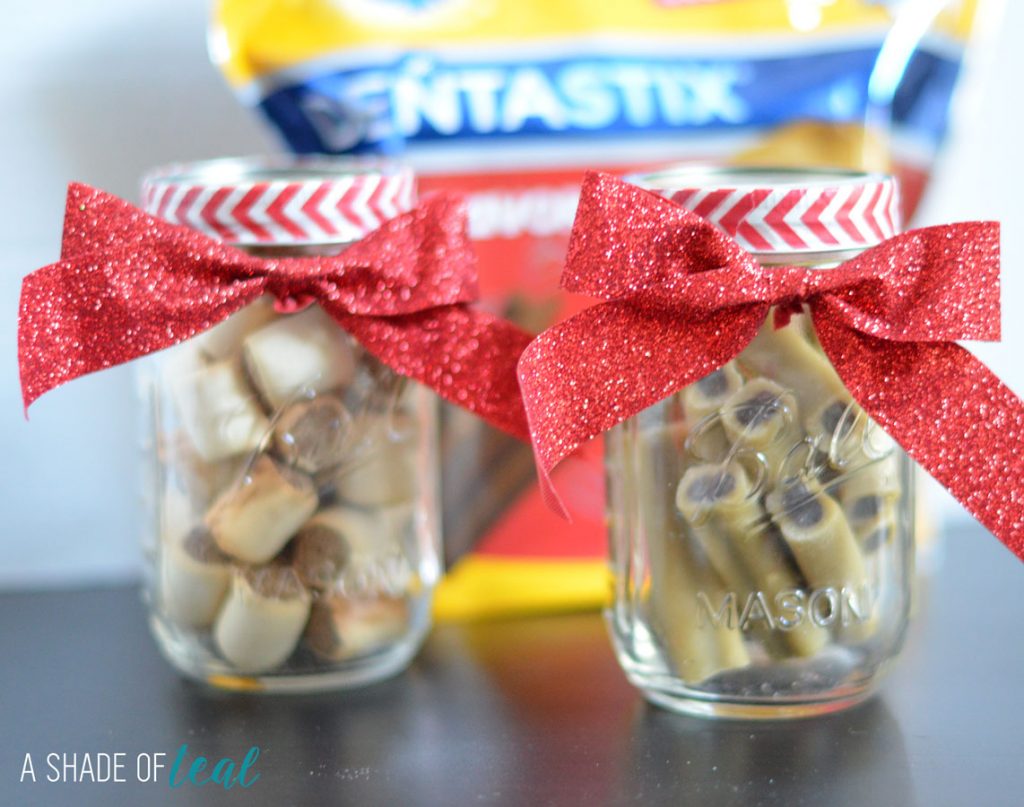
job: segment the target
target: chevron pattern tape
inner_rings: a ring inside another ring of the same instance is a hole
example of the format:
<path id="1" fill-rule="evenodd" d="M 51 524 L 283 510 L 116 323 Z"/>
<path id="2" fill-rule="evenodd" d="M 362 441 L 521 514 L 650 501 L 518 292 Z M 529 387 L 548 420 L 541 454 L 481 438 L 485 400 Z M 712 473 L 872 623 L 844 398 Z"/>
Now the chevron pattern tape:
<path id="1" fill-rule="evenodd" d="M 716 187 L 711 183 L 696 187 L 678 187 L 648 188 L 707 219 L 753 253 L 799 253 L 861 249 L 881 242 L 899 232 L 899 199 L 895 180 L 889 177 L 865 175 L 854 180 L 801 184 L 788 182 L 775 186 Z"/>
<path id="2" fill-rule="evenodd" d="M 204 181 L 198 176 L 191 182 L 188 176 L 164 178 L 158 176 L 148 179 L 143 185 L 143 202 L 147 212 L 170 222 L 187 226 L 229 243 L 253 245 L 308 244 L 330 242 L 343 243 L 360 239 L 388 220 L 411 209 L 415 203 L 415 178 L 410 170 L 392 173 L 371 172 L 330 175 L 315 178 L 259 180 L 216 183 Z"/>

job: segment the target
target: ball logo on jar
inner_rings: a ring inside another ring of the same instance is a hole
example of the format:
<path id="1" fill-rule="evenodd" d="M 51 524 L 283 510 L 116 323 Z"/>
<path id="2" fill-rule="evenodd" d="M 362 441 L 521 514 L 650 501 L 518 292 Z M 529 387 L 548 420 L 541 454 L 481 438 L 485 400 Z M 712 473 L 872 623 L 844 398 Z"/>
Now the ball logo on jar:
<path id="1" fill-rule="evenodd" d="M 836 401 L 822 414 L 823 429 L 807 434 L 794 416 L 795 410 L 789 392 L 761 394 L 708 415 L 691 428 L 684 446 L 694 460 L 726 467 L 737 462 L 751 478 L 750 497 L 762 496 L 770 487 L 794 485 L 803 479 L 830 478 L 831 485 L 840 486 L 844 477 L 892 456 L 895 450 L 895 442 L 854 403 Z M 723 433 L 732 439 L 722 440 Z"/>

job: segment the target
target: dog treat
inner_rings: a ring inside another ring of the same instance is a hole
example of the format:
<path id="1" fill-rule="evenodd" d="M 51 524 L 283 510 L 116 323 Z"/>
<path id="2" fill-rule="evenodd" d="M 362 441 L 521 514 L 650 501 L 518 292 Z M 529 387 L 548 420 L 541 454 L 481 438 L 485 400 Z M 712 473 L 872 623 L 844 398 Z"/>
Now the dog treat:
<path id="1" fill-rule="evenodd" d="M 800 579 L 789 566 L 778 543 L 770 528 L 767 515 L 752 493 L 749 480 L 741 467 L 734 463 L 727 467 L 703 465 L 692 466 L 683 476 L 677 488 L 676 505 L 689 524 L 708 530 L 707 534 L 726 544 L 746 572 L 736 583 L 743 585 L 747 575 L 753 582 L 754 588 L 770 600 L 782 592 L 800 588 Z M 819 652 L 828 640 L 827 633 L 806 618 L 783 633 L 787 644 L 797 656 L 811 656 Z M 725 581 L 731 587 L 734 581 Z"/>
<path id="2" fill-rule="evenodd" d="M 826 357 L 801 335 L 802 326 L 796 314 L 786 327 L 776 330 L 773 323 L 774 311 L 737 359 L 742 365 L 775 382 L 792 392 L 805 419 L 805 427 L 810 435 L 824 432 L 812 419 L 834 404 L 840 403 L 844 408 L 853 400 Z"/>
<path id="3" fill-rule="evenodd" d="M 788 326 L 774 330 L 772 313 L 739 358 L 745 365 L 772 379 L 793 392 L 797 401 L 804 431 L 827 456 L 830 463 L 842 471 L 861 450 L 870 422 L 860 407 L 856 405 L 829 361 L 817 346 L 801 333 L 810 325 L 804 315 L 795 315 Z"/>
<path id="4" fill-rule="evenodd" d="M 205 461 L 193 446 L 192 442 L 184 431 L 178 431 L 165 436 L 166 443 L 163 463 L 169 470 L 169 475 L 175 479 L 181 489 L 186 492 L 199 506 L 204 511 L 216 497 L 240 478 L 248 463 L 249 458 L 242 454 L 216 461 Z"/>
<path id="5" fill-rule="evenodd" d="M 166 543 L 161 552 L 160 586 L 161 600 L 166 615 L 179 626 L 196 629 L 208 627 L 214 620 L 228 587 L 231 576 L 230 559 L 219 550 L 206 528 L 199 527 L 194 529 L 182 540 Z"/>
<path id="6" fill-rule="evenodd" d="M 815 483 L 799 481 L 775 491 L 766 498 L 767 506 L 804 576 L 813 588 L 862 586 L 866 580 L 863 557 L 841 507 Z"/>
<path id="7" fill-rule="evenodd" d="M 418 493 L 416 463 L 418 451 L 417 433 L 413 419 L 397 414 L 380 414 L 368 413 L 357 420 L 355 428 L 359 436 L 350 453 L 349 460 L 338 471 L 333 480 L 338 496 L 346 502 L 364 507 L 380 507 L 413 500 Z"/>
<path id="8" fill-rule="evenodd" d="M 713 525 L 704 524 L 691 524 L 689 528 L 690 534 L 696 539 L 712 567 L 729 590 L 736 592 L 738 596 L 744 596 L 757 588 L 750 573 L 737 553 L 732 543 L 714 529 Z"/>
<path id="9" fill-rule="evenodd" d="M 213 632 L 216 647 L 223 657 L 241 672 L 257 673 L 270 670 L 282 664 L 292 652 L 300 639 L 310 613 L 311 597 L 292 568 L 281 565 L 271 565 L 235 571 L 226 600 L 216 620 Z"/>
<path id="10" fill-rule="evenodd" d="M 314 522 L 330 526 L 344 536 L 349 549 L 351 565 L 359 565 L 393 554 L 400 548 L 411 517 L 411 508 L 405 505 L 362 510 L 346 506 L 337 506 L 325 509 L 316 515 Z"/>
<path id="11" fill-rule="evenodd" d="M 325 591 L 333 586 L 350 556 L 349 543 L 345 536 L 352 533 L 351 521 L 345 518 L 341 508 L 329 508 L 314 515 L 300 530 L 292 542 L 292 564 L 303 583 L 312 590 Z M 366 517 L 358 513 L 355 517 L 356 524 L 359 517 Z"/>
<path id="12" fill-rule="evenodd" d="M 700 511 L 684 498 L 684 502 L 676 501 L 677 509 L 687 517 L 689 534 L 698 544 L 724 586 L 720 586 L 713 596 L 708 592 L 712 603 L 721 602 L 725 592 L 732 592 L 741 603 L 759 588 L 752 574 L 743 561 L 734 542 L 716 529 L 716 521 L 709 517 L 710 513 Z M 763 625 L 757 625 L 752 630 L 752 635 L 772 656 L 783 657 L 789 655 L 785 643 Z M 704 466 L 702 470 L 698 470 L 691 474 L 691 480 L 703 479 L 705 485 L 728 484 L 727 477 L 720 474 L 721 466 Z M 684 514 L 682 507 L 688 508 Z"/>
<path id="13" fill-rule="evenodd" d="M 814 411 L 804 413 L 803 425 L 809 435 L 814 438 L 819 449 L 829 455 L 831 460 L 857 450 L 857 441 L 863 437 L 864 418 L 859 407 L 849 401 L 835 399 L 827 402 Z"/>
<path id="14" fill-rule="evenodd" d="M 795 313 L 791 315 L 791 325 L 797 329 L 806 341 L 820 353 L 825 354 L 821 346 L 811 316 L 801 313 Z"/>
<path id="15" fill-rule="evenodd" d="M 713 653 L 713 657 L 718 668 L 716 672 L 744 667 L 750 664 L 751 659 L 744 640 L 744 635 L 738 626 L 701 624 L 700 618 L 697 619 L 701 629 L 711 634 Z M 693 568 L 697 574 L 694 584 L 697 588 L 691 590 L 691 596 L 696 599 L 692 594 L 694 590 L 702 592 L 713 602 L 721 602 L 727 593 L 727 589 L 717 574 L 702 561 L 694 557 L 691 552 L 689 558 L 693 563 Z"/>
<path id="16" fill-rule="evenodd" d="M 158 519 L 157 528 L 161 544 L 181 543 L 198 521 L 191 496 L 172 479 L 166 479 L 159 492 Z"/>
<path id="17" fill-rule="evenodd" d="M 744 381 L 734 364 L 730 362 L 686 387 L 681 393 L 688 422 L 694 423 L 718 410 L 726 399 L 742 387 Z"/>
<path id="18" fill-rule="evenodd" d="M 859 544 L 842 508 L 814 482 L 796 484 L 769 497 L 768 504 L 779 527 L 811 587 L 819 590 L 828 589 L 839 592 L 840 601 L 831 603 L 831 607 L 840 609 L 834 618 L 838 639 L 849 642 L 859 642 L 869 638 L 877 630 L 879 609 L 871 600 L 876 595 L 868 584 L 869 579 L 863 553 L 870 551 L 889 538 L 865 533 L 863 542 Z M 866 483 L 876 491 L 883 481 L 881 473 L 876 479 L 866 475 L 856 482 L 857 473 L 844 486 L 853 483 L 852 495 L 856 499 L 856 487 Z M 884 531 L 886 524 L 877 521 L 873 526 Z"/>
<path id="19" fill-rule="evenodd" d="M 743 386 L 744 380 L 732 362 L 722 367 L 688 386 L 681 393 L 687 426 L 689 430 L 691 451 L 704 460 L 711 461 L 723 458 L 727 455 L 729 444 L 718 419 L 704 420 L 717 413 L 726 400 Z"/>
<path id="20" fill-rule="evenodd" d="M 220 549 L 227 554 L 244 562 L 254 564 L 265 563 L 275 556 L 316 510 L 318 503 L 317 491 L 309 477 L 276 462 L 266 455 L 260 455 L 237 485 L 224 492 L 214 503 L 206 517 L 206 524 Z"/>
<path id="21" fill-rule="evenodd" d="M 351 596 L 364 597 L 403 591 L 407 585 L 410 568 L 406 555 L 406 540 L 412 524 L 412 508 L 406 504 L 363 511 L 345 506 L 333 506 L 320 511 L 304 525 L 293 541 L 292 562 L 304 583 L 312 589 L 324 591 L 335 588 Z"/>
<path id="22" fill-rule="evenodd" d="M 350 508 L 338 508 L 334 516 L 342 526 L 349 550 L 349 558 L 338 584 L 338 591 L 357 598 L 370 598 L 381 595 L 395 596 L 408 589 L 413 571 L 409 558 L 410 553 L 415 551 L 411 548 L 413 506 L 406 504 L 372 509 L 364 514 Z"/>
<path id="23" fill-rule="evenodd" d="M 723 473 L 720 466 L 696 466 L 685 473 L 676 490 L 675 506 L 686 520 L 691 535 L 697 540 L 709 562 L 727 588 L 742 596 L 756 588 L 753 578 L 729 537 L 716 529 L 717 523 L 710 510 L 703 506 L 707 493 L 704 488 L 719 484 L 723 489 L 731 483 L 731 476 Z M 711 498 L 717 495 L 712 491 Z"/>
<path id="24" fill-rule="evenodd" d="M 819 447 L 827 453 L 829 462 L 843 474 L 853 472 L 878 458 L 892 454 L 897 448 L 896 442 L 855 403 L 844 406 L 837 402 L 830 407 L 826 407 L 820 419 L 821 428 L 826 438 L 825 442 L 819 441 Z"/>
<path id="25" fill-rule="evenodd" d="M 265 296 L 235 313 L 209 330 L 195 338 L 195 342 L 202 355 L 209 361 L 218 361 L 235 357 L 239 352 L 247 335 L 272 321 L 277 315 L 274 310 L 272 297 Z"/>
<path id="26" fill-rule="evenodd" d="M 661 625 L 665 639 L 665 648 L 672 666 L 686 683 L 696 684 L 724 670 L 746 665 L 749 661 L 741 633 L 734 626 L 702 624 L 698 596 L 702 592 L 711 596 L 722 593 L 722 586 L 715 574 L 695 553 L 682 533 L 682 525 L 671 504 L 672 485 L 679 472 L 680 453 L 675 452 L 664 462 L 639 462 L 635 464 L 634 491 L 648 537 L 649 564 L 651 583 L 649 599 L 652 615 Z M 645 458 L 666 455 L 657 446 L 671 444 L 681 446 L 686 434 L 685 424 L 644 428 L 637 436 L 638 455 Z"/>
<path id="27" fill-rule="evenodd" d="M 172 392 L 182 425 L 196 451 L 204 462 L 211 463 L 257 449 L 269 429 L 269 424 L 260 407 L 258 398 L 247 385 L 241 368 L 236 361 L 228 360 L 197 368 L 188 374 L 172 377 Z"/>
<path id="28" fill-rule="evenodd" d="M 760 481 L 770 487 L 775 485 L 785 471 L 787 455 L 799 439 L 797 431 L 797 405 L 792 395 L 773 381 L 761 377 L 748 382 L 725 400 L 721 408 L 721 421 L 726 435 L 735 445 L 754 449 L 764 461 L 764 478 Z"/>
<path id="29" fill-rule="evenodd" d="M 702 624 L 697 593 L 722 592 L 721 583 L 714 579 L 707 568 L 702 568 L 688 543 L 677 535 L 651 533 L 648 545 L 651 579 L 650 595 L 652 616 L 662 628 L 667 653 L 673 668 L 686 683 L 697 684 L 724 670 L 746 665 L 749 661 L 739 630 Z"/>
<path id="30" fill-rule="evenodd" d="M 891 454 L 853 471 L 843 478 L 838 494 L 846 518 L 864 553 L 870 553 L 889 541 L 896 529 L 897 504 L 902 494 L 898 460 L 896 454 Z"/>
<path id="31" fill-rule="evenodd" d="M 314 606 L 304 635 L 305 642 L 310 649 L 320 657 L 330 661 L 340 661 L 368 654 L 394 643 L 409 629 L 409 609 L 404 599 L 384 597 L 369 599 L 350 599 L 338 596 L 317 601 Z"/>
<path id="32" fill-rule="evenodd" d="M 280 317 L 244 338 L 242 349 L 246 370 L 266 404 L 276 410 L 291 402 L 303 391 L 323 391 L 348 384 L 355 371 L 355 357 L 349 338 L 323 310 L 314 305 L 299 313 Z"/>
<path id="33" fill-rule="evenodd" d="M 315 474 L 335 466 L 342 462 L 351 436 L 352 417 L 341 401 L 331 395 L 320 395 L 311 400 L 302 400 L 288 406 L 283 412 L 274 427 L 274 446 L 279 456 L 288 464 L 310 474 Z"/>
<path id="34" fill-rule="evenodd" d="M 394 371 L 357 345 L 353 347 L 359 370 L 344 389 L 343 401 L 359 422 L 368 414 L 382 415 L 388 413 L 400 413 L 407 414 L 415 404 L 417 385 Z"/>

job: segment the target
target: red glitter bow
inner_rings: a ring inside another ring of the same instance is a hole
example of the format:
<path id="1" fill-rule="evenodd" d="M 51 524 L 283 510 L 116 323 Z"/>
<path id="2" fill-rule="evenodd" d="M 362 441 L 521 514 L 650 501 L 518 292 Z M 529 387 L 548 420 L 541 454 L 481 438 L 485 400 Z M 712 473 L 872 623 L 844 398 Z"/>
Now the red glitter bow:
<path id="1" fill-rule="evenodd" d="M 466 306 L 478 297 L 475 258 L 467 235 L 464 207 L 458 199 L 439 195 L 428 197 L 414 209 L 391 220 L 335 257 L 257 258 L 187 228 L 168 224 L 109 194 L 80 184 L 69 185 L 61 260 L 32 273 L 23 280 L 19 324 L 19 363 L 25 408 L 45 392 L 74 378 L 164 349 L 203 332 L 265 294 L 274 295 L 278 309 L 288 313 L 315 301 L 367 350 L 397 372 L 417 380 L 511 434 L 529 439 L 515 374 L 515 361 L 531 336 L 509 322 Z"/>
<path id="2" fill-rule="evenodd" d="M 563 288 L 606 300 L 545 331 L 523 353 L 518 367 L 543 489 L 550 507 L 566 513 L 548 478 L 552 468 L 579 445 L 722 366 L 747 347 L 774 305 L 783 320 L 803 303 L 809 309 L 819 341 L 851 395 L 876 422 L 1018 556 L 1024 559 L 1024 403 L 956 340 L 995 340 L 999 338 L 999 233 L 997 223 L 974 222 L 919 229 L 894 237 L 836 268 L 822 271 L 789 266 L 764 268 L 735 241 L 698 216 L 672 202 L 605 174 L 591 174 L 585 179 L 561 284 Z"/>

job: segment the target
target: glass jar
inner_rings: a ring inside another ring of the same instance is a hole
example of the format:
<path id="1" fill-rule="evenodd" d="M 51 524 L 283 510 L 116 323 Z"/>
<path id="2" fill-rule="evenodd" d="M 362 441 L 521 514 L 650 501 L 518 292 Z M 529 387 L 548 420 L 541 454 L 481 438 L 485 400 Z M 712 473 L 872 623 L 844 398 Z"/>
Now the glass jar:
<path id="1" fill-rule="evenodd" d="M 360 685 L 405 669 L 429 630 L 432 592 L 440 573 L 436 397 L 430 391 L 394 373 L 366 351 L 315 304 L 293 313 L 281 313 L 267 295 L 209 330 L 144 362 L 142 384 L 152 425 L 152 533 L 148 548 L 148 598 L 153 632 L 164 655 L 185 675 L 227 689 L 305 691 Z M 215 161 L 158 170 L 143 181 L 148 212 L 203 229 L 253 254 L 275 257 L 336 254 L 387 219 L 413 207 L 414 178 L 409 171 L 342 161 Z"/>
<path id="2" fill-rule="evenodd" d="M 817 342 L 809 315 L 796 312 L 785 326 L 775 328 L 774 309 L 753 340 L 733 361 L 611 430 L 606 436 L 610 557 L 615 592 L 608 616 L 616 653 L 628 677 L 652 702 L 677 711 L 701 715 L 748 718 L 798 717 L 842 709 L 868 697 L 903 643 L 909 606 L 914 518 L 912 466 L 904 453 L 854 402 Z M 703 215 L 752 250 L 763 265 L 799 265 L 825 270 L 895 232 L 895 188 L 892 179 L 868 175 L 680 168 L 630 180 Z M 793 212 L 784 238 L 764 225 L 765 214 L 783 200 Z"/>

